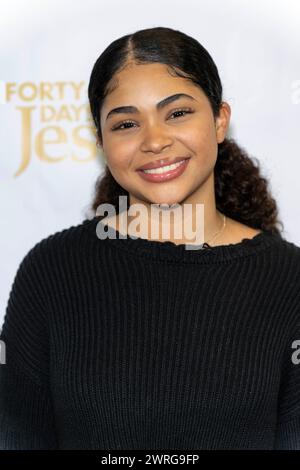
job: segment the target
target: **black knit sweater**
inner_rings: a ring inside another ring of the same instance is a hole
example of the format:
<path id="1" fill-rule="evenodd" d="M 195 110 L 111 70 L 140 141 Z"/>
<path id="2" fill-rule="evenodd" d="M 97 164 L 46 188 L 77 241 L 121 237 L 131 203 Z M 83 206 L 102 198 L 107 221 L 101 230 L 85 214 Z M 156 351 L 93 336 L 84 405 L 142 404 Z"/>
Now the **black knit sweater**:
<path id="1" fill-rule="evenodd" d="M 186 250 L 184 245 L 133 237 L 102 240 L 97 236 L 96 229 L 100 219 L 96 217 L 50 235 L 34 245 L 21 262 L 12 285 L 0 338 L 6 344 L 6 364 L 0 365 L 0 449 L 292 449 L 300 449 L 300 364 L 292 360 L 292 342 L 300 339 L 300 247 L 267 230 L 239 243 L 196 250 Z"/>

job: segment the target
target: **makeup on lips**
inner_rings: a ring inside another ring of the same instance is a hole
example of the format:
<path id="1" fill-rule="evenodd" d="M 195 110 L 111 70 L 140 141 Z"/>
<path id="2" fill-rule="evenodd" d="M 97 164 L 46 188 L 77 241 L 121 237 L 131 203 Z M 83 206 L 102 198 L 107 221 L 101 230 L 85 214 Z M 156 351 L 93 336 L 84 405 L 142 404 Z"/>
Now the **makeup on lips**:
<path id="1" fill-rule="evenodd" d="M 163 182 L 171 180 L 180 176 L 185 170 L 189 163 L 190 157 L 177 157 L 169 161 L 160 160 L 156 162 L 152 162 L 136 170 L 143 179 L 147 181 L 154 182 Z"/>

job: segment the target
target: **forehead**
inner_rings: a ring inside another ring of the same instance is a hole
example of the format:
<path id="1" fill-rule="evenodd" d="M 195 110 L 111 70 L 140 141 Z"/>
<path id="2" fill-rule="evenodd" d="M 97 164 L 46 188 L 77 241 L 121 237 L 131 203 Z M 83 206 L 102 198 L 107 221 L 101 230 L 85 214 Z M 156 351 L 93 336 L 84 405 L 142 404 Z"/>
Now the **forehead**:
<path id="1" fill-rule="evenodd" d="M 117 72 L 115 74 L 113 78 L 121 84 L 131 80 L 136 77 L 150 79 L 155 76 L 155 77 L 160 76 L 160 78 L 167 80 L 173 80 L 180 78 L 176 75 L 174 70 L 169 66 L 165 64 L 159 63 L 151 63 L 139 64 L 130 62 Z M 180 73 L 183 74 L 183 72 Z"/>
<path id="2" fill-rule="evenodd" d="M 174 71 L 169 69 L 167 65 L 159 63 L 153 63 L 149 64 L 130 64 L 120 71 L 115 74 L 108 86 L 108 92 L 103 103 L 102 110 L 105 111 L 110 107 L 116 105 L 125 105 L 138 104 L 146 106 L 148 105 L 155 105 L 157 101 L 164 98 L 165 96 L 177 93 L 188 93 L 193 95 L 196 99 L 203 98 L 203 93 L 200 87 L 187 78 L 175 75 Z"/>

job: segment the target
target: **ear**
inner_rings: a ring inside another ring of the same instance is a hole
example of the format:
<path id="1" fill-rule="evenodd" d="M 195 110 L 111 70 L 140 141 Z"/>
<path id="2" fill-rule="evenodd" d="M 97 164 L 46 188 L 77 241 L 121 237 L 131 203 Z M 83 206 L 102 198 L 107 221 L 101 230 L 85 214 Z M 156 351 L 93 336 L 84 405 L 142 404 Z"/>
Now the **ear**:
<path id="1" fill-rule="evenodd" d="M 96 142 L 96 146 L 101 150 L 102 156 L 103 159 L 105 164 L 107 163 L 106 157 L 103 150 L 103 145 L 101 139 L 98 137 L 97 136 Z"/>
<path id="2" fill-rule="evenodd" d="M 103 145 L 101 140 L 99 136 L 97 136 L 96 139 L 96 146 L 102 150 L 103 150 Z"/>
<path id="3" fill-rule="evenodd" d="M 220 143 L 225 139 L 229 126 L 231 111 L 230 105 L 226 102 L 222 102 L 221 106 L 220 107 L 219 114 L 216 119 L 216 132 L 217 142 Z"/>

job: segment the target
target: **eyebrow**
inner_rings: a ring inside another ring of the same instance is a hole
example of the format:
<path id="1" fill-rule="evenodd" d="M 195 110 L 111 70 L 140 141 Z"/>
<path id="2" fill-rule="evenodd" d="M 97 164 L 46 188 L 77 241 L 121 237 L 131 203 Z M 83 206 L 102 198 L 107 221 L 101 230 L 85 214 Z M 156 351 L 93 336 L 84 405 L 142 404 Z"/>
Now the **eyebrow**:
<path id="1" fill-rule="evenodd" d="M 179 93 L 172 95 L 165 98 L 156 104 L 156 108 L 159 110 L 171 103 L 183 97 L 196 101 L 193 97 L 187 94 L 183 93 Z M 110 117 L 115 114 L 128 113 L 139 113 L 138 109 L 136 107 L 132 106 L 123 106 L 112 109 L 107 115 L 106 120 Z"/>

